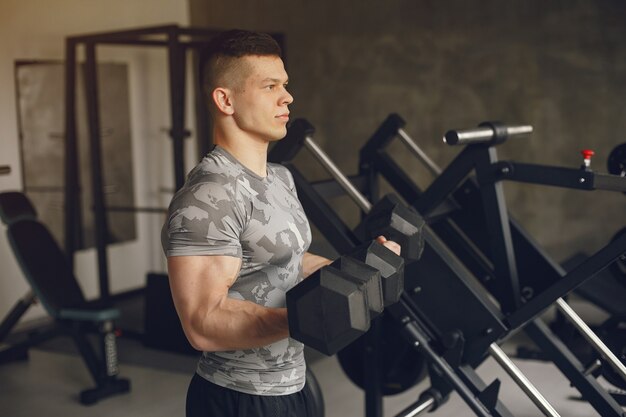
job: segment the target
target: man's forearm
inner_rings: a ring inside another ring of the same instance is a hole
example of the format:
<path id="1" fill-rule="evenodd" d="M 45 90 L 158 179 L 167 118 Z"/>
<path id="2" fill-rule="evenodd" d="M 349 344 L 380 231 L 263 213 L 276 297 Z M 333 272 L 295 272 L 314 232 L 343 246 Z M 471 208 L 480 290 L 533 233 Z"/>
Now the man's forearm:
<path id="1" fill-rule="evenodd" d="M 241 350 L 264 346 L 288 337 L 287 308 L 270 308 L 258 305 L 249 301 L 238 300 L 226 297 L 214 309 L 197 312 L 195 316 L 189 322 L 190 329 L 186 331 L 188 337 L 196 349 L 206 351 Z"/>
<path id="2" fill-rule="evenodd" d="M 309 276 L 319 269 L 323 267 L 332 263 L 332 260 L 321 256 L 306 252 L 303 257 L 302 262 L 302 273 L 305 278 Z"/>

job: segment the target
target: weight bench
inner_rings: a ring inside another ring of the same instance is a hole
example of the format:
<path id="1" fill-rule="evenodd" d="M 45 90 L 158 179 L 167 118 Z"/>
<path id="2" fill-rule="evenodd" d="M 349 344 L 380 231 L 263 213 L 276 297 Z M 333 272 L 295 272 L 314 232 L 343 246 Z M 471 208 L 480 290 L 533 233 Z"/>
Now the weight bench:
<path id="1" fill-rule="evenodd" d="M 81 391 L 80 402 L 86 405 L 93 404 L 106 397 L 130 391 L 130 380 L 117 378 L 118 372 L 116 338 L 112 320 L 119 318 L 119 311 L 101 303 L 87 301 L 62 251 L 45 225 L 38 221 L 33 206 L 23 193 L 15 192 L 0 193 L 0 217 L 7 226 L 7 236 L 15 256 L 33 291 L 18 303 L 3 322 L 0 328 L 6 334 L 37 297 L 49 315 L 54 318 L 54 325 L 51 329 L 32 335 L 26 340 L 0 352 L 0 355 L 11 356 L 11 351 L 18 352 L 26 350 L 31 346 L 58 335 L 70 336 L 74 341 L 97 387 Z M 97 354 L 85 333 L 95 329 L 99 335 L 101 347 L 101 354 Z"/>

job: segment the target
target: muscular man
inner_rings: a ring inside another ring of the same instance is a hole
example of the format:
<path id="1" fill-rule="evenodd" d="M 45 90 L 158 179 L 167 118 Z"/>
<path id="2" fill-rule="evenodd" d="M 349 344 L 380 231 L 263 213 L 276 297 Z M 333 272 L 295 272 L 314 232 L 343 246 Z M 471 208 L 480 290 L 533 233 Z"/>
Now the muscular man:
<path id="1" fill-rule="evenodd" d="M 163 229 L 162 242 L 168 261 L 168 269 L 174 302 L 185 333 L 191 344 L 203 353 L 187 393 L 187 416 L 260 416 L 275 417 L 284 416 L 311 417 L 311 394 L 305 386 L 305 365 L 302 344 L 289 337 L 285 293 L 301 280 L 331 261 L 307 252 L 311 239 L 311 233 L 306 216 L 297 197 L 293 180 L 287 168 L 267 162 L 268 144 L 284 137 L 293 98 L 287 90 L 288 77 L 283 65 L 279 46 L 269 35 L 236 30 L 222 33 L 211 42 L 205 73 L 214 130 L 215 148 L 191 171 L 185 184 L 171 200 L 168 219 Z M 381 237 L 387 247 L 399 254 L 398 245 Z"/>

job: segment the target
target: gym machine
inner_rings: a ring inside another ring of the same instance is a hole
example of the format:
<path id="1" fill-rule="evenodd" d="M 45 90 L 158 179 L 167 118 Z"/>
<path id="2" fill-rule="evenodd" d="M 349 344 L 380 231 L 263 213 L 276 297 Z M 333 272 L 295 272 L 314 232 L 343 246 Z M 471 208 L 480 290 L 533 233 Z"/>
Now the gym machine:
<path id="1" fill-rule="evenodd" d="M 424 392 L 419 401 L 403 412 L 400 416 L 414 416 L 425 411 L 431 411 L 443 404 L 452 390 L 456 391 L 477 416 L 513 416 L 498 399 L 500 381 L 496 380 L 488 385 L 476 374 L 475 369 L 488 355 L 492 356 L 505 370 L 545 415 L 554 416 L 559 415 L 496 344 L 512 331 L 504 321 L 505 317 L 493 303 L 484 295 L 475 279 L 427 225 L 423 229 L 425 246 L 420 260 L 405 263 L 405 289 L 399 302 L 388 307 L 386 314 L 415 349 L 424 356 L 429 365 L 431 388 Z M 315 129 L 307 122 L 300 119 L 292 123 L 285 138 L 276 145 L 269 154 L 269 161 L 283 163 L 291 172 L 297 187 L 299 197 L 309 218 L 327 238 L 340 254 L 360 243 L 360 239 L 338 217 L 334 211 L 290 161 L 302 146 L 310 150 L 365 214 L 371 211 L 372 205 L 335 166 L 311 138 Z M 380 321 L 373 323 L 369 334 L 372 347 L 363 364 L 365 369 L 366 416 L 382 416 L 382 398 L 380 382 L 380 350 L 377 346 Z M 445 306 L 457 306 L 460 311 L 472 311 L 471 315 L 450 314 Z"/>
<path id="2" fill-rule="evenodd" d="M 393 113 L 384 122 L 360 151 L 360 173 L 371 178 L 382 175 L 402 197 L 421 213 L 427 216 L 433 229 L 459 257 L 465 265 L 499 301 L 504 314 L 519 310 L 507 317 L 508 325 L 520 326 L 529 321 L 524 329 L 545 354 L 552 360 L 592 406 L 603 415 L 622 415 L 623 411 L 619 405 L 597 382 L 591 373 L 540 319 L 532 319 L 537 306 L 555 301 L 557 309 L 577 328 L 599 354 L 604 363 L 624 379 L 626 371 L 623 364 L 589 328 L 561 297 L 568 293 L 564 290 L 576 288 L 613 262 L 625 251 L 625 239 L 619 237 L 568 274 L 540 248 L 515 220 L 507 214 L 501 180 L 509 180 L 586 190 L 601 189 L 623 192 L 626 188 L 626 179 L 620 176 L 596 173 L 588 167 L 588 153 L 584 155 L 586 161 L 580 169 L 575 169 L 498 161 L 494 146 L 505 141 L 509 137 L 530 133 L 531 126 L 508 127 L 495 123 L 486 123 L 475 129 L 448 132 L 443 140 L 450 145 L 469 144 L 444 171 L 437 167 L 404 131 L 404 121 Z M 420 190 L 403 170 L 384 150 L 394 138 L 399 138 L 437 179 L 424 191 Z M 476 171 L 476 178 L 465 179 L 472 169 Z"/>
<path id="3" fill-rule="evenodd" d="M 17 322 L 37 299 L 55 321 L 51 326 L 31 332 L 22 340 L 0 347 L 0 362 L 28 358 L 28 348 L 56 336 L 69 336 L 74 341 L 95 383 L 96 387 L 81 391 L 79 398 L 82 404 L 91 405 L 104 398 L 130 391 L 130 380 L 119 377 L 116 336 L 113 321 L 120 316 L 119 310 L 100 303 L 91 303 L 86 300 L 78 283 L 67 263 L 63 253 L 45 225 L 38 221 L 34 207 L 24 194 L 19 192 L 0 192 L 0 219 L 7 225 L 7 235 L 16 258 L 31 288 L 25 296 L 19 300 L 0 325 L 0 343 L 4 340 Z M 99 339 L 99 347 L 95 350 L 87 336 L 87 332 L 97 332 Z"/>

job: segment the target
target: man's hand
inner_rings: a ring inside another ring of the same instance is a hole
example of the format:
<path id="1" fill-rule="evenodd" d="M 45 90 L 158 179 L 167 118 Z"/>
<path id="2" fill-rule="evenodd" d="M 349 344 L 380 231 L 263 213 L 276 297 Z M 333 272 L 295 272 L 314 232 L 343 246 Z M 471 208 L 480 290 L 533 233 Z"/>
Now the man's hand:
<path id="1" fill-rule="evenodd" d="M 401 250 L 401 246 L 397 243 L 393 241 L 385 239 L 387 238 L 383 236 L 378 236 L 376 239 L 377 242 L 380 243 L 393 252 L 397 255 L 400 256 Z"/>

